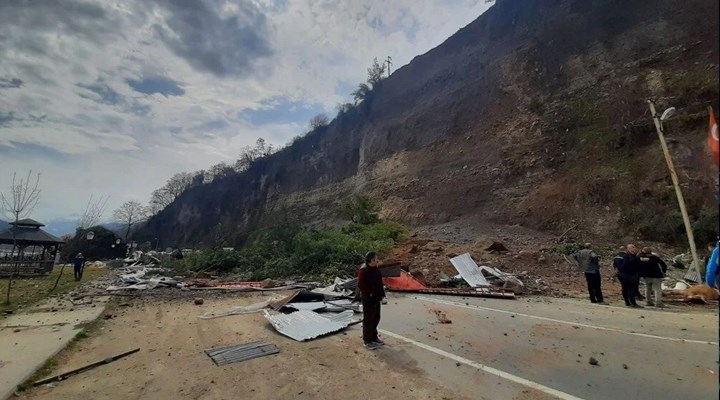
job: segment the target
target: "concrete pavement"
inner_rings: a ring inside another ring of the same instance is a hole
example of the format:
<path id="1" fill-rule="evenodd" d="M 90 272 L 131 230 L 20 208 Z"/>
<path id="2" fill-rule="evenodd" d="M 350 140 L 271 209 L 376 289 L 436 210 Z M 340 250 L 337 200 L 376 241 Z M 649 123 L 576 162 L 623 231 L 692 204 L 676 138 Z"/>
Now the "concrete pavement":
<path id="1" fill-rule="evenodd" d="M 45 312 L 31 312 L 11 316 L 0 321 L 0 399 L 6 399 L 14 393 L 17 387 L 29 378 L 49 359 L 62 350 L 83 328 L 82 324 L 93 321 L 102 314 L 109 298 L 96 298 L 91 305 L 79 306 L 67 311 Z"/>
<path id="2" fill-rule="evenodd" d="M 481 299 L 446 296 L 392 296 L 383 311 L 381 326 L 391 346 L 379 352 L 380 356 L 396 363 L 411 363 L 441 384 L 460 389 L 470 397 L 493 399 L 535 399 L 539 398 L 584 399 L 626 398 L 655 400 L 666 399 L 707 399 L 716 396 L 718 387 L 717 312 L 684 313 L 595 305 L 580 301 L 535 298 L 514 300 Z M 441 310 L 452 320 L 452 324 L 439 324 L 432 310 Z M 598 360 L 599 366 L 589 365 L 590 356 Z"/>

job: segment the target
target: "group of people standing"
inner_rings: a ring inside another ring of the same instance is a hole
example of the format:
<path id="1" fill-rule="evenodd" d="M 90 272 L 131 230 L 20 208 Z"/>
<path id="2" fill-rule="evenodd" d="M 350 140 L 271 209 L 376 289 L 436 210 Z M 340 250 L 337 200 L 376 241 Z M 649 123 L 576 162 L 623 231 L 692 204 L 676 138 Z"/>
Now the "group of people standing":
<path id="1" fill-rule="evenodd" d="M 622 294 L 626 307 L 641 308 L 636 300 L 647 300 L 647 306 L 663 307 L 661 282 L 667 271 L 667 265 L 662 259 L 653 253 L 651 248 L 645 247 L 641 251 L 633 244 L 628 244 L 625 249 L 618 254 L 613 261 L 613 266 L 622 288 Z M 591 248 L 591 244 L 586 243 L 583 249 L 576 253 L 574 257 L 578 264 L 580 272 L 584 273 L 587 283 L 589 296 L 592 303 L 605 304 L 602 292 L 599 257 Z M 646 288 L 646 293 L 643 297 L 639 291 L 640 278 L 645 280 Z"/>

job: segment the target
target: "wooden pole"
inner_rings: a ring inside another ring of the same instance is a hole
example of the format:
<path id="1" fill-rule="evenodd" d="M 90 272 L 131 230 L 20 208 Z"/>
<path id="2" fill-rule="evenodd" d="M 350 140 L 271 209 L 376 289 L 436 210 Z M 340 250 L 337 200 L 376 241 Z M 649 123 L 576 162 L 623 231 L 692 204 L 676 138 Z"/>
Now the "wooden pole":
<path id="1" fill-rule="evenodd" d="M 692 229 L 682 193 L 677 175 L 665 140 L 660 118 L 656 112 L 653 100 L 648 100 L 649 107 L 654 121 L 660 142 L 669 170 L 684 223 L 687 237 L 689 243 L 693 261 L 691 268 L 694 268 L 700 278 L 699 284 L 702 282 L 702 277 L 700 274 L 700 265 L 698 257 Z"/>
<path id="2" fill-rule="evenodd" d="M 137 352 L 141 349 L 136 347 L 136 349 L 111 357 L 105 359 L 85 366 L 68 372 L 45 379 L 34 382 L 32 386 L 37 386 L 52 382 L 61 381 L 67 379 L 67 378 L 97 367 L 103 365 L 108 364 L 115 361 Z"/>

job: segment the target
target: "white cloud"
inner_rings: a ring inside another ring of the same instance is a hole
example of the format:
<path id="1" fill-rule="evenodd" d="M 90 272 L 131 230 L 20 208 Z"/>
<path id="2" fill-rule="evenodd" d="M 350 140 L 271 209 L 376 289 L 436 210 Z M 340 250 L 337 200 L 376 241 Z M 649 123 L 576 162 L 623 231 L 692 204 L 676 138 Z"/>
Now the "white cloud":
<path id="1" fill-rule="evenodd" d="M 38 218 L 62 217 L 77 212 L 91 193 L 111 195 L 109 209 L 130 198 L 144 200 L 174 172 L 198 170 L 221 161 L 231 162 L 243 146 L 250 145 L 261 136 L 278 145 L 301 133 L 308 121 L 278 118 L 278 122 L 253 126 L 247 114 L 282 101 L 323 107 L 331 116 L 336 103 L 350 100 L 346 89 L 365 79 L 366 69 L 374 57 L 393 56 L 394 70 L 440 43 L 490 7 L 482 0 L 361 0 L 343 3 L 329 0 L 229 2 L 218 0 L 191 2 L 187 9 L 165 0 L 142 2 L 121 1 L 115 4 L 94 0 L 75 0 L 58 4 L 46 2 L 0 2 L 0 117 L 0 156 L 4 171 L 42 170 L 43 200 L 37 210 Z M 127 82 L 147 84 L 175 82 L 181 90 L 166 92 L 148 89 L 146 94 L 133 90 Z M 7 188 L 12 174 L 0 174 L 0 190 Z"/>

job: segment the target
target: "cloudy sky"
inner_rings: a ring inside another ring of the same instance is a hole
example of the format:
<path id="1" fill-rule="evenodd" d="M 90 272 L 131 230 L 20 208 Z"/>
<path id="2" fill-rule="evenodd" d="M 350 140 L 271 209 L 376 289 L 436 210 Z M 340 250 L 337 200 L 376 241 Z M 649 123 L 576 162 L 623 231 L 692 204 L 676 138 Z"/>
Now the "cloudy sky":
<path id="1" fill-rule="evenodd" d="M 0 190 L 7 191 L 13 172 L 25 173 L 30 169 L 41 173 L 42 198 L 32 217 L 45 221 L 76 216 L 91 194 L 111 196 L 106 219 L 110 218 L 111 210 L 128 199 L 147 201 L 152 190 L 161 186 L 175 172 L 200 170 L 222 161 L 233 162 L 241 148 L 261 137 L 278 146 L 304 131 L 311 116 L 324 112 L 333 117 L 336 103 L 350 101 L 349 93 L 363 80 L 373 57 L 392 56 L 396 68 L 436 46 L 491 6 L 484 0 L 244 0 L 234 1 L 212 0 L 15 0 L 0 2 Z"/>

